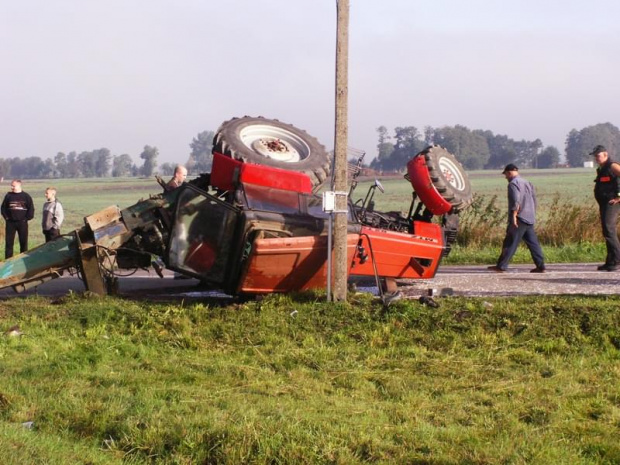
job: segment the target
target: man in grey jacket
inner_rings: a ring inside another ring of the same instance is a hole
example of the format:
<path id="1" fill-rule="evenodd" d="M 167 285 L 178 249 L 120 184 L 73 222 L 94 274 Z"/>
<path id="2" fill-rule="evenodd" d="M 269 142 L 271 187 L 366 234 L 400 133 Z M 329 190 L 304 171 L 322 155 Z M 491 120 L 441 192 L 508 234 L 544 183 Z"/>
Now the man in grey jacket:
<path id="1" fill-rule="evenodd" d="M 519 176 L 518 167 L 513 164 L 508 164 L 502 173 L 508 181 L 508 225 L 500 256 L 497 261 L 497 265 L 489 267 L 489 270 L 497 272 L 505 272 L 522 239 L 529 250 L 536 267 L 530 271 L 534 273 L 545 273 L 545 265 L 543 252 L 534 229 L 537 202 L 534 189 L 531 183 Z"/>
<path id="2" fill-rule="evenodd" d="M 64 213 L 62 205 L 56 198 L 57 190 L 53 187 L 48 187 L 45 192 L 46 201 L 43 206 L 42 223 L 42 227 L 46 242 L 49 242 L 60 235 L 60 228 L 64 218 Z"/>

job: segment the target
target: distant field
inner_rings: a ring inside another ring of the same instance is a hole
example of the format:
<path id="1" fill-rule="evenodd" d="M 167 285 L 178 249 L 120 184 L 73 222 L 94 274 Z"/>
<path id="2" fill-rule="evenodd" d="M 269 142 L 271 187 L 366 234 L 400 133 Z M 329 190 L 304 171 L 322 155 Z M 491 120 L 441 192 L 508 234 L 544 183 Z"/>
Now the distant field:
<path id="1" fill-rule="evenodd" d="M 594 169 L 575 168 L 577 169 L 529 170 L 522 170 L 521 175 L 530 181 L 535 187 L 542 210 L 551 204 L 554 197 L 559 196 L 564 200 L 577 204 L 594 204 L 593 191 L 595 173 Z M 385 188 L 385 194 L 377 193 L 375 197 L 376 208 L 380 210 L 407 210 L 411 199 L 411 185 L 404 178 L 391 176 L 387 177 L 377 176 Z M 489 198 L 497 194 L 499 205 L 506 205 L 506 188 L 507 182 L 498 170 L 477 170 L 468 173 L 474 191 L 477 195 Z M 373 181 L 368 180 L 359 183 L 354 198 L 363 197 Z"/>

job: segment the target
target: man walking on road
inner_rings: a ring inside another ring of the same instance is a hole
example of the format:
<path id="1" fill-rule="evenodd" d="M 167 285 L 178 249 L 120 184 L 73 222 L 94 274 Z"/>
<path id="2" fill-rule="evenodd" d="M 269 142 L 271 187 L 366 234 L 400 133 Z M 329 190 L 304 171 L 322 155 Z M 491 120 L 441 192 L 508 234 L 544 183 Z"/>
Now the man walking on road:
<path id="1" fill-rule="evenodd" d="M 22 183 L 20 179 L 16 179 L 11 182 L 11 192 L 6 194 L 0 208 L 1 214 L 6 223 L 5 230 L 5 259 L 11 258 L 13 253 L 15 234 L 18 234 L 20 246 L 20 254 L 28 250 L 28 221 L 34 218 L 34 205 L 31 196 L 22 190 Z"/>
<path id="2" fill-rule="evenodd" d="M 534 273 L 545 273 L 545 265 L 543 252 L 534 229 L 537 203 L 534 188 L 531 183 L 519 176 L 518 167 L 513 164 L 508 164 L 502 172 L 508 182 L 508 224 L 505 238 L 503 242 L 501 253 L 496 265 L 488 267 L 489 270 L 497 272 L 505 272 L 522 239 L 529 250 L 536 267 L 530 271 Z"/>
<path id="3" fill-rule="evenodd" d="M 600 218 L 603 236 L 605 240 L 607 251 L 606 259 L 604 264 L 598 267 L 598 271 L 616 271 L 620 266 L 620 243 L 617 232 L 617 222 L 620 211 L 620 184 L 619 180 L 620 172 L 620 164 L 614 161 L 610 158 L 606 148 L 601 145 L 597 145 L 590 154 L 594 156 L 598 165 L 594 191 L 595 198 L 599 206 Z"/>

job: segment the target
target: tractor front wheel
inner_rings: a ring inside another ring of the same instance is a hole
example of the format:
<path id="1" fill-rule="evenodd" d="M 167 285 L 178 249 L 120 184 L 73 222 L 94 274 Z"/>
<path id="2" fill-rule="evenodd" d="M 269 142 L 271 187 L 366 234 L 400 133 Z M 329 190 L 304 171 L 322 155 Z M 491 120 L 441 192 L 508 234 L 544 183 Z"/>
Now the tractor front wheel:
<path id="1" fill-rule="evenodd" d="M 303 173 L 309 176 L 312 182 L 313 186 L 317 186 L 327 178 L 330 172 L 330 158 L 324 147 L 313 137 L 292 125 L 275 120 L 262 117 L 246 117 L 240 118 L 234 118 L 222 124 L 215 135 L 213 145 L 213 151 L 244 162 L 264 165 Z"/>

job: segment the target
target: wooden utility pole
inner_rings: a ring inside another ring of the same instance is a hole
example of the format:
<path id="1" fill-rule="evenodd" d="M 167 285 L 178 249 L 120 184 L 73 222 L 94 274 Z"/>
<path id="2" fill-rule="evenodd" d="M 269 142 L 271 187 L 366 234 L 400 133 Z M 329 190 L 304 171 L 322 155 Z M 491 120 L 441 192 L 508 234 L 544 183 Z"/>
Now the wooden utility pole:
<path id="1" fill-rule="evenodd" d="M 335 200 L 334 227 L 334 282 L 333 301 L 346 301 L 347 297 L 347 212 L 347 196 L 342 194 L 347 192 L 347 158 L 348 132 L 348 36 L 349 14 L 349 0 L 337 0 L 337 34 L 336 57 L 336 88 L 335 111 L 335 129 L 333 189 L 336 193 Z"/>

